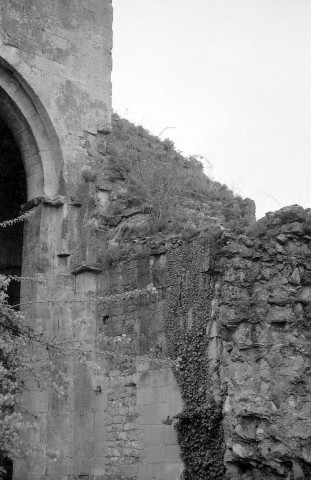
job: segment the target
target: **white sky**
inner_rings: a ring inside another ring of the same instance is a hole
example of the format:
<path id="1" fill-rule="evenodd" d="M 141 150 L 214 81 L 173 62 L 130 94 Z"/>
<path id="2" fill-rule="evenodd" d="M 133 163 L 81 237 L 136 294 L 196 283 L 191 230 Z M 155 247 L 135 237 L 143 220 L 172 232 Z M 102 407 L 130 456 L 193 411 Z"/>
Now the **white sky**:
<path id="1" fill-rule="evenodd" d="M 119 114 L 157 134 L 167 127 L 161 138 L 170 137 L 178 149 L 187 154 L 205 155 L 213 165 L 212 177 L 225 183 L 237 193 L 256 200 L 258 219 L 267 211 L 295 203 L 311 208 L 311 0 L 113 0 L 114 9 L 113 90 L 113 107 Z"/>

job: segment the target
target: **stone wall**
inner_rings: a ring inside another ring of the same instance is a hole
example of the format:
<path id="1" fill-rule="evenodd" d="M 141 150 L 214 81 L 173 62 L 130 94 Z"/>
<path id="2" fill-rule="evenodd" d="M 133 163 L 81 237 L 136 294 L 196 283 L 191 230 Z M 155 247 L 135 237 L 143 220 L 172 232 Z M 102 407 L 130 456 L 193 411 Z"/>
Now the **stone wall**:
<path id="1" fill-rule="evenodd" d="M 65 1 L 61 0 L 3 0 L 0 10 L 0 118 L 14 138 L 22 160 L 27 186 L 23 187 L 14 216 L 20 212 L 21 203 L 23 212 L 31 211 L 32 215 L 24 226 L 23 242 L 17 242 L 14 254 L 22 263 L 22 275 L 26 278 L 41 276 L 45 279 L 44 284 L 23 279 L 21 286 L 21 298 L 22 310 L 36 330 L 54 336 L 61 335 L 64 341 L 72 342 L 76 338 L 83 340 L 94 335 L 96 307 L 93 299 L 96 288 L 96 274 L 89 272 L 79 274 L 79 263 L 88 261 L 88 252 L 94 252 L 92 238 L 84 221 L 88 213 L 90 199 L 87 182 L 89 172 L 105 166 L 105 135 L 110 132 L 111 93 L 112 4 L 110 0 Z M 77 362 L 65 366 L 75 385 L 62 406 L 48 391 L 42 391 L 32 382 L 27 386 L 24 398 L 27 408 L 39 420 L 40 428 L 25 438 L 25 443 L 32 446 L 33 454 L 27 459 L 19 459 L 14 462 L 14 478 L 19 480 L 60 479 L 83 475 L 102 475 L 105 471 L 98 449 L 90 451 L 86 446 L 88 437 L 95 438 L 99 431 L 95 426 L 95 413 L 100 407 L 94 391 L 93 373 Z M 54 450 L 59 452 L 58 462 L 54 462 L 47 453 Z M 82 328 L 86 317 L 90 326 L 87 332 Z"/>
<path id="2" fill-rule="evenodd" d="M 39 125 L 34 116 L 33 107 L 28 103 L 22 90 L 26 90 L 40 116 L 40 122 L 45 121 L 46 137 L 49 137 L 51 145 L 41 149 L 41 160 L 37 159 L 38 169 L 40 161 L 46 162 L 45 194 L 51 194 L 53 187 L 51 183 L 53 169 L 57 169 L 58 190 L 64 188 L 60 183 L 66 180 L 68 193 L 75 194 L 75 187 L 80 181 L 81 171 L 87 167 L 85 144 L 87 135 L 105 134 L 110 127 L 111 95 L 111 85 L 112 11 L 111 0 L 62 1 L 62 0 L 44 1 L 23 0 L 19 2 L 4 0 L 1 5 L 0 22 L 1 68 L 0 85 L 23 113 L 32 129 L 32 134 L 37 138 Z M 50 153 L 54 148 L 63 159 L 64 167 L 60 158 L 54 160 L 60 165 L 51 165 Z"/>
<path id="3" fill-rule="evenodd" d="M 206 478 L 255 480 L 260 477 L 270 479 L 297 479 L 310 477 L 309 374 L 309 339 L 308 326 L 310 295 L 310 214 L 299 206 L 284 208 L 247 228 L 243 235 L 229 230 L 205 231 L 187 243 L 177 237 L 146 245 L 145 254 L 104 266 L 82 263 L 71 271 L 67 260 L 60 256 L 61 270 L 47 297 L 44 288 L 36 292 L 43 301 L 36 316 L 43 321 L 54 318 L 88 322 L 87 336 L 98 338 L 94 358 L 101 371 L 95 374 L 78 363 L 73 366 L 74 390 L 65 407 L 37 394 L 34 407 L 41 417 L 46 443 L 62 450 L 57 465 L 50 463 L 45 479 L 76 478 L 81 474 L 90 479 L 178 480 L 183 470 L 187 480 Z M 38 211 L 49 208 L 52 217 L 55 208 L 41 205 Z M 40 465 L 33 465 L 37 472 L 43 471 Z"/>
<path id="4" fill-rule="evenodd" d="M 234 238 L 229 234 L 225 240 L 226 244 L 220 251 L 220 261 L 223 271 L 217 287 L 217 322 L 218 334 L 222 341 L 222 349 L 220 355 L 220 377 L 227 390 L 224 396 L 224 417 L 226 478 L 235 479 L 279 478 L 294 479 L 311 478 L 310 369 L 310 330 L 309 325 L 311 272 L 310 212 L 296 206 L 283 209 L 259 221 L 248 234 Z"/>
<path id="5" fill-rule="evenodd" d="M 163 252 L 158 254 L 126 261 L 111 267 L 98 277 L 97 333 L 112 341 L 125 335 L 131 341 L 127 344 L 112 343 L 114 356 L 106 355 L 98 355 L 97 360 L 106 372 L 103 382 L 107 389 L 107 400 L 104 420 L 106 440 L 105 447 L 102 451 L 105 458 L 107 480 L 112 480 L 116 478 L 145 480 L 150 479 L 161 479 L 178 480 L 183 468 L 174 427 L 163 423 L 167 417 L 180 413 L 182 407 L 181 395 L 167 357 L 165 329 L 165 308 L 166 286 L 165 280 L 166 256 Z M 101 349 L 107 351 L 107 347 L 104 342 Z"/>
<path id="6" fill-rule="evenodd" d="M 122 183 L 109 181 L 105 136 L 110 132 L 112 7 L 110 0 L 2 0 L 0 12 L 0 119 L 15 139 L 23 164 L 27 187 L 23 186 L 18 203 L 28 200 L 22 209 L 33 213 L 24 227 L 23 248 L 18 239 L 14 253 L 25 277 L 44 276 L 45 283 L 23 281 L 21 287 L 22 308 L 37 331 L 62 337 L 63 342 L 90 341 L 89 360 L 95 361 L 100 370 L 93 370 L 77 360 L 64 365 L 73 381 L 73 387 L 62 404 L 50 393 L 30 385 L 24 397 L 27 407 L 39 422 L 39 429 L 24 439 L 33 449 L 32 457 L 14 463 L 14 480 L 178 480 L 183 472 L 186 480 L 223 479 L 256 480 L 260 478 L 294 480 L 311 477 L 310 374 L 309 324 L 311 295 L 311 213 L 297 206 L 286 208 L 268 216 L 242 233 L 212 226 L 190 241 L 183 241 L 176 236 L 127 245 L 127 260 L 111 257 L 111 247 L 118 249 L 124 228 L 139 228 L 145 213 L 134 209 L 119 215 L 109 215 L 109 205 L 125 187 Z M 56 463 L 47 453 L 54 449 L 58 454 Z"/>
<path id="7" fill-rule="evenodd" d="M 217 233 L 205 232 L 188 243 L 177 239 L 167 242 L 158 255 L 117 265 L 101 275 L 99 294 L 104 299 L 98 309 L 98 330 L 114 337 L 125 334 L 134 340 L 134 363 L 120 363 L 117 369 L 112 361 L 108 369 L 108 377 L 117 388 L 108 391 L 107 418 L 117 418 L 106 426 L 113 450 L 107 450 L 112 475 L 122 474 L 127 478 L 122 465 L 127 461 L 133 465 L 128 472 L 129 478 L 178 478 L 183 465 L 186 480 L 206 478 L 255 480 L 259 478 L 296 480 L 310 477 L 310 454 L 311 428 L 309 420 L 310 375 L 309 320 L 311 253 L 310 247 L 311 214 L 297 206 L 291 206 L 269 215 L 241 233 L 225 230 Z M 178 360 L 173 369 L 165 370 L 154 359 L 154 351 L 150 354 L 151 346 L 156 346 L 163 355 Z M 174 440 L 173 456 L 168 459 L 163 448 L 165 434 Z M 176 465 L 171 477 L 165 477 L 160 465 L 168 472 Z M 156 469 L 152 459 L 159 450 L 160 454 Z M 148 442 L 152 444 L 152 455 L 148 461 Z M 178 445 L 171 422 L 175 423 Z M 166 370 L 170 379 L 163 383 Z M 167 418 L 165 429 L 161 423 Z"/>

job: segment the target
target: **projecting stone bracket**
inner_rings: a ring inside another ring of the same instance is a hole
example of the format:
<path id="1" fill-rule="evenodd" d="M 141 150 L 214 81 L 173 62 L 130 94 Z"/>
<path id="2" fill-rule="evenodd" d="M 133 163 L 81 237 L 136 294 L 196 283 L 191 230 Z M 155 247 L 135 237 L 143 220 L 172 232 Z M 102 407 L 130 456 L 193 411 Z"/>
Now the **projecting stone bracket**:
<path id="1" fill-rule="evenodd" d="M 63 196 L 58 195 L 53 197 L 43 196 L 37 197 L 32 199 L 21 206 L 21 209 L 22 213 L 23 213 L 32 209 L 33 208 L 42 204 L 58 208 L 64 205 L 66 198 L 67 197 Z"/>
<path id="2" fill-rule="evenodd" d="M 71 272 L 73 275 L 77 275 L 81 273 L 88 272 L 99 274 L 102 272 L 102 268 L 101 264 L 97 263 L 95 263 L 91 264 L 86 262 L 83 262 L 79 264 L 72 267 Z"/>
<path id="3" fill-rule="evenodd" d="M 68 251 L 62 251 L 58 253 L 57 252 L 57 256 L 61 258 L 65 258 L 70 256 L 72 254 Z"/>
<path id="4" fill-rule="evenodd" d="M 97 132 L 106 135 L 111 133 L 112 131 L 112 126 L 109 124 L 99 122 L 97 125 Z"/>

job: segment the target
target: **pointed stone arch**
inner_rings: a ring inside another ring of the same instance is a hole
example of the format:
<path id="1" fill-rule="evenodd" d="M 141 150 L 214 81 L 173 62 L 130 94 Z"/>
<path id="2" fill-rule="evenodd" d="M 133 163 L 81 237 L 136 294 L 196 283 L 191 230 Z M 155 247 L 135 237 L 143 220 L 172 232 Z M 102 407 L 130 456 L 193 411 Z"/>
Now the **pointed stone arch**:
<path id="1" fill-rule="evenodd" d="M 56 130 L 43 104 L 38 96 L 14 67 L 0 56 L 0 116 L 12 131 L 22 156 L 27 179 L 27 196 L 28 200 L 43 196 L 52 197 L 58 194 L 65 195 L 63 178 L 64 162 L 62 148 Z"/>

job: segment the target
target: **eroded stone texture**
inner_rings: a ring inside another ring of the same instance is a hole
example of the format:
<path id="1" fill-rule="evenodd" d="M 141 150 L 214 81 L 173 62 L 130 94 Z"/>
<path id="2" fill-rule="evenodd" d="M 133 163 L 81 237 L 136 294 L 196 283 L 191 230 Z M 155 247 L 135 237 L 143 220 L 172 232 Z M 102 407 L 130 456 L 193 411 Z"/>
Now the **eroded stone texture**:
<path id="1" fill-rule="evenodd" d="M 75 194 L 75 185 L 79 184 L 82 170 L 92 166 L 87 160 L 87 154 L 85 145 L 86 137 L 98 135 L 102 138 L 109 131 L 110 125 L 111 91 L 110 76 L 111 72 L 112 22 L 112 10 L 110 0 L 92 0 L 87 2 L 35 1 L 24 0 L 20 2 L 6 0 L 1 4 L 0 25 L 1 65 L 0 86 L 20 109 L 27 120 L 36 139 L 38 135 L 39 122 L 43 122 L 50 145 L 39 146 L 41 161 L 46 162 L 45 188 L 49 191 L 55 190 L 55 185 L 51 184 L 53 169 L 57 168 L 56 177 L 58 190 L 62 188 L 60 175 L 67 183 L 67 193 Z M 58 148 L 60 157 L 53 160 L 60 165 L 51 165 L 51 151 L 56 158 Z M 24 86 L 32 100 L 32 105 L 28 102 L 23 91 Z M 39 114 L 39 120 L 34 117 L 34 106 Z M 60 164 L 65 163 L 65 168 Z"/>
<path id="2" fill-rule="evenodd" d="M 22 260 L 22 275 L 33 278 L 40 274 L 46 281 L 42 284 L 25 280 L 21 285 L 21 305 L 33 327 L 52 336 L 60 334 L 65 342 L 75 338 L 83 339 L 84 332 L 81 326 L 87 317 L 90 325 L 87 335 L 94 337 L 96 307 L 94 301 L 89 298 L 95 295 L 98 271 L 89 268 L 93 258 L 93 233 L 88 233 L 89 226 L 85 221 L 85 213 L 90 211 L 91 196 L 88 192 L 87 180 L 91 171 L 101 168 L 104 176 L 105 152 L 105 135 L 110 132 L 111 90 L 112 7 L 110 0 L 89 0 L 85 2 L 55 0 L 3 0 L 0 10 L 0 119 L 15 140 L 23 165 L 27 186 L 23 186 L 23 195 L 14 199 L 18 205 L 10 213 L 17 216 L 23 203 L 22 211 L 33 213 L 24 226 L 24 245 L 16 238 L 15 260 Z M 95 437 L 102 442 L 97 426 L 103 424 L 95 421 L 98 403 L 94 389 L 96 384 L 91 372 L 77 362 L 67 366 L 74 382 L 74 387 L 65 404 L 61 405 L 47 392 L 40 391 L 32 385 L 25 395 L 26 406 L 39 420 L 40 428 L 24 440 L 34 449 L 31 458 L 14 462 L 14 478 L 20 480 L 59 479 L 79 477 L 102 476 L 106 471 L 101 457 L 95 449 Z M 53 463 L 46 453 L 46 448 L 58 452 L 58 461 Z M 74 275 L 76 264 L 87 263 L 86 271 Z M 11 160 L 6 158 L 5 163 L 1 158 L 1 168 Z M 3 255 L 5 246 L 4 241 L 0 249 Z M 6 176 L 1 173 L 1 180 L 5 182 Z M 3 221 L 5 212 L 1 211 L 0 217 Z M 6 208 L 2 198 L 1 208 Z"/>
<path id="3" fill-rule="evenodd" d="M 226 446 L 225 462 L 226 466 L 226 478 L 235 479 L 279 478 L 294 479 L 311 478 L 310 455 L 311 430 L 310 417 L 310 346 L 309 319 L 311 251 L 309 231 L 310 213 L 297 206 L 288 207 L 269 215 L 254 226 L 252 231 L 233 240 L 229 239 L 221 251 L 221 263 L 224 273 L 219 280 L 217 300 L 217 323 L 223 347 L 220 359 L 220 377 L 227 389 L 224 405 L 224 426 Z"/>
<path id="4" fill-rule="evenodd" d="M 106 435 L 106 443 L 103 447 L 106 475 L 105 479 L 112 480 L 116 478 L 141 480 L 166 478 L 170 480 L 178 480 L 183 468 L 176 436 L 173 426 L 164 425 L 163 421 L 169 416 L 177 414 L 182 410 L 181 395 L 172 371 L 167 364 L 164 316 L 166 289 L 165 280 L 161 283 L 159 279 L 164 279 L 166 265 L 165 254 L 152 255 L 115 264 L 100 274 L 98 285 L 97 332 L 113 340 L 125 334 L 131 340 L 127 348 L 113 343 L 114 356 L 110 357 L 109 363 L 99 354 L 97 360 L 106 370 L 107 387 L 107 404 L 104 420 Z"/>
<path id="5" fill-rule="evenodd" d="M 78 361 L 65 365 L 73 380 L 73 388 L 62 406 L 50 393 L 30 388 L 25 397 L 27 405 L 40 421 L 40 428 L 25 440 L 32 446 L 43 445 L 29 460 L 14 462 L 14 480 L 178 480 L 183 472 L 192 476 L 196 455 L 203 457 L 204 472 L 194 473 L 195 480 L 206 474 L 207 478 L 291 480 L 311 478 L 310 373 L 309 318 L 311 314 L 311 213 L 295 205 L 270 214 L 240 235 L 225 229 L 221 236 L 206 231 L 192 241 L 186 242 L 177 237 L 130 245 L 126 262 L 107 247 L 117 247 L 126 231 L 135 232 L 144 224 L 148 212 L 135 208 L 112 215 L 110 205 L 125 190 L 122 181 L 111 181 L 107 172 L 106 135 L 110 132 L 112 7 L 110 0 L 65 1 L 61 0 L 2 0 L 0 14 L 0 107 L 1 129 L 14 139 L 14 158 L 23 163 L 27 186 L 23 185 L 11 213 L 15 216 L 21 203 L 23 212 L 34 212 L 24 227 L 24 244 L 22 253 L 20 229 L 13 254 L 2 255 L 8 247 L 7 238 L 1 237 L 0 269 L 7 268 L 11 258 L 26 277 L 44 276 L 46 283 L 21 282 L 21 306 L 38 331 L 62 336 L 64 341 L 106 338 L 90 355 L 102 369 L 96 374 Z M 194 442 L 190 459 L 184 441 L 194 421 L 204 426 L 198 443 Z M 249 199 L 244 206 L 244 221 L 251 223 L 254 219 L 253 204 Z M 57 462 L 50 461 L 45 449 L 57 450 Z M 179 419 L 178 438 L 170 420 L 177 415 Z M 113 342 L 124 335 L 131 340 L 125 345 Z M 174 358 L 174 374 L 168 357 Z M 192 406 L 193 394 L 200 401 Z M 9 164 L 8 156 L 1 166 Z M 2 209 L 0 219 L 6 218 Z"/>
<path id="6" fill-rule="evenodd" d="M 179 242 L 167 244 L 161 256 L 164 275 L 160 275 L 146 264 L 141 271 L 149 272 L 144 282 L 158 279 L 163 298 L 165 338 L 177 356 L 180 344 L 179 329 L 189 339 L 201 321 L 206 326 L 202 341 L 206 343 L 206 354 L 200 357 L 202 371 L 206 372 L 206 381 L 199 382 L 206 390 L 207 405 L 222 405 L 223 419 L 218 418 L 219 449 L 217 454 L 210 452 L 209 472 L 210 478 L 219 478 L 212 469 L 217 463 L 220 453 L 225 469 L 224 478 L 237 479 L 297 479 L 310 477 L 310 433 L 309 410 L 310 384 L 309 370 L 310 356 L 308 319 L 310 298 L 310 212 L 294 205 L 269 215 L 240 235 L 226 230 L 219 239 L 207 239 L 212 251 L 208 248 L 199 253 L 206 239 L 192 241 L 187 245 Z M 186 343 L 182 350 L 187 366 L 195 375 L 195 358 L 199 351 L 192 352 L 196 345 L 194 336 L 193 343 Z M 112 322 L 114 334 L 132 330 L 126 323 L 128 316 L 122 308 L 117 312 L 123 326 L 118 322 Z M 139 287 L 130 265 L 128 278 L 123 267 L 119 267 L 118 279 L 135 288 Z M 185 385 L 178 375 L 181 394 L 186 403 L 180 405 L 180 411 L 187 406 L 187 389 L 196 389 L 195 377 Z M 167 332 L 167 326 L 174 318 L 177 322 L 175 330 Z M 149 328 L 161 318 L 158 313 L 149 321 Z M 147 311 L 152 312 L 153 300 L 149 297 Z M 159 396 L 158 388 L 152 394 L 152 403 Z M 136 327 L 136 332 L 141 336 L 144 332 Z M 145 345 L 143 335 L 140 339 L 141 347 Z M 191 410 L 183 410 L 186 415 L 191 415 Z M 201 416 L 204 402 L 199 405 Z M 145 440 L 141 437 L 141 447 Z"/>

